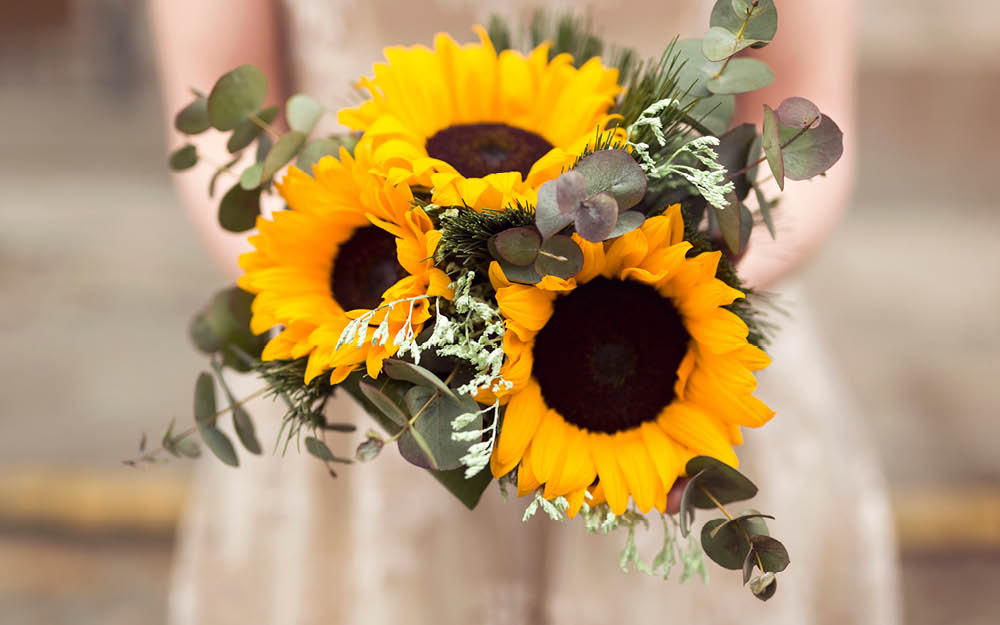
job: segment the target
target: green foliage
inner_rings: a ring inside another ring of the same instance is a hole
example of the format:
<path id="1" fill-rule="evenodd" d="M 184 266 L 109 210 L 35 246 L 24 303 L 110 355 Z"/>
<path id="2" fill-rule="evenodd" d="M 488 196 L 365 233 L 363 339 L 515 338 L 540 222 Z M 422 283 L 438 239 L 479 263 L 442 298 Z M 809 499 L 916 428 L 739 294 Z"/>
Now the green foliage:
<path id="1" fill-rule="evenodd" d="M 197 147 L 189 143 L 171 153 L 169 160 L 169 165 L 172 170 L 177 171 L 182 171 L 190 168 L 197 164 L 198 160 Z"/>
<path id="2" fill-rule="evenodd" d="M 218 130 L 225 131 L 232 130 L 250 115 L 258 110 L 263 103 L 267 94 L 268 84 L 267 78 L 260 69 L 251 65 L 243 65 L 225 74 L 215 83 L 207 99 L 207 114 L 211 125 Z"/>
<path id="3" fill-rule="evenodd" d="M 192 135 L 199 134 L 207 130 L 211 127 L 208 117 L 207 106 L 207 98 L 200 95 L 193 101 L 178 112 L 174 119 L 174 125 L 177 130 L 185 134 Z"/>
<path id="4" fill-rule="evenodd" d="M 207 354 L 219 354 L 224 365 L 239 371 L 249 371 L 249 366 L 246 361 L 246 356 L 253 358 L 258 357 L 267 341 L 267 335 L 258 336 L 253 334 L 249 328 L 253 295 L 233 286 L 216 293 L 205 307 L 195 315 L 189 327 L 189 334 L 198 349 Z"/>
<path id="5" fill-rule="evenodd" d="M 218 222 L 223 229 L 232 232 L 244 232 L 255 227 L 257 216 L 261 213 L 259 204 L 260 192 L 259 188 L 248 190 L 243 188 L 241 183 L 237 183 L 228 190 L 221 200 L 218 215 Z"/>
<path id="6" fill-rule="evenodd" d="M 262 180 L 268 180 L 295 157 L 306 142 L 307 135 L 304 131 L 293 130 L 281 137 L 269 150 L 263 162 L 261 176 Z"/>
<path id="7" fill-rule="evenodd" d="M 487 275 L 489 265 L 493 258 L 486 245 L 486 241 L 498 233 L 511 228 L 534 225 L 534 212 L 526 206 L 517 205 L 501 210 L 474 210 L 461 208 L 448 212 L 431 211 L 438 216 L 439 228 L 443 235 L 437 251 L 436 262 L 439 266 L 452 265 L 476 272 L 481 275 Z"/>
<path id="8" fill-rule="evenodd" d="M 286 117 L 289 127 L 294 131 L 300 131 L 307 135 L 311 132 L 326 110 L 317 100 L 308 95 L 299 93 L 290 97 L 286 104 Z"/>
<path id="9" fill-rule="evenodd" d="M 750 58 L 730 58 L 723 69 L 713 76 L 705 83 L 705 87 L 714 94 L 721 95 L 729 95 L 745 93 L 765 88 L 775 81 L 773 72 L 767 64 L 759 60 Z"/>
<path id="10" fill-rule="evenodd" d="M 239 152 L 247 147 L 260 137 L 265 128 L 276 119 L 278 112 L 277 107 L 272 106 L 260 110 L 244 119 L 237 124 L 226 144 L 227 150 L 231 153 Z"/>
<path id="11" fill-rule="evenodd" d="M 739 34 L 741 39 L 746 39 L 754 41 L 751 47 L 758 48 L 766 46 L 774 37 L 777 30 L 778 20 L 778 14 L 772 0 L 759 0 L 755 3 L 747 0 L 718 0 L 713 8 L 710 19 L 710 27 L 715 28 L 720 28 L 730 33 L 735 37 Z"/>

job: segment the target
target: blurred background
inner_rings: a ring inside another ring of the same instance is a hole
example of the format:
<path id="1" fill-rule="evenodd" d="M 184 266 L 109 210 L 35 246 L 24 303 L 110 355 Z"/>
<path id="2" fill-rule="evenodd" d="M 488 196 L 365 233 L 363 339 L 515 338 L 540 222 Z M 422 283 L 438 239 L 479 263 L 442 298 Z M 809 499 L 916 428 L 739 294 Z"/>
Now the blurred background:
<path id="1" fill-rule="evenodd" d="M 120 461 L 134 453 L 143 430 L 155 439 L 172 417 L 187 425 L 194 374 L 206 364 L 185 341 L 188 319 L 214 289 L 226 285 L 183 216 L 166 170 L 166 145 L 144 4 L 133 0 L 42 0 L 0 5 L 0 207 L 0 604 L 0 622 L 22 624 L 163 623 L 174 527 L 184 500 L 192 464 L 178 461 L 151 469 L 129 470 Z M 982 590 L 1000 585 L 1000 323 L 1000 208 L 995 187 L 1000 135 L 1000 19 L 992 0 L 967 0 L 944 9 L 935 0 L 887 0 L 861 3 L 859 117 L 860 171 L 849 218 L 801 275 L 831 351 L 867 416 L 889 477 L 901 550 L 906 622 L 912 625 L 939 623 L 990 624 L 1000 623 L 1000 602 Z"/>

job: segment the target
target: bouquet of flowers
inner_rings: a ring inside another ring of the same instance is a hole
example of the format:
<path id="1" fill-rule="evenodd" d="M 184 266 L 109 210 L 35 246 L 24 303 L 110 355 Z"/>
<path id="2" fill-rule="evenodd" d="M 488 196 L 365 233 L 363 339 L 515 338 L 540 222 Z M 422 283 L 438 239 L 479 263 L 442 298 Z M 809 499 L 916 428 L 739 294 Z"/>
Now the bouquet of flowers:
<path id="1" fill-rule="evenodd" d="M 389 445 L 473 509 L 492 480 L 528 499 L 524 519 L 540 510 L 554 519 L 581 518 L 591 532 L 628 531 L 620 566 L 666 576 L 679 559 L 685 578 L 704 570 L 700 550 L 724 568 L 739 570 L 757 598 L 769 599 L 790 557 L 756 510 L 732 512 L 725 506 L 754 496 L 757 487 L 735 469 L 742 427 L 760 427 L 775 413 L 753 395 L 756 372 L 769 364 L 758 298 L 742 285 L 733 265 L 756 225 L 773 232 L 772 208 L 757 179 L 765 162 L 778 185 L 820 175 L 840 158 L 843 138 L 835 123 L 808 100 L 793 97 L 763 111 L 762 130 L 749 123 L 730 128 L 734 95 L 767 86 L 774 77 L 766 64 L 739 52 L 768 45 L 775 35 L 778 13 L 771 0 L 718 0 L 703 40 L 673 40 L 658 61 L 641 62 L 626 47 L 604 54 L 605 45 L 580 19 L 536 17 L 522 34 L 496 18 L 466 46 L 441 33 L 432 47 L 392 47 L 359 86 L 367 92 L 364 102 L 336 113 L 349 134 L 311 137 L 326 108 L 306 94 L 293 95 L 285 107 L 286 132 L 275 126 L 278 108 L 263 108 L 268 80 L 253 66 L 237 67 L 176 115 L 181 133 L 226 132 L 232 161 L 218 168 L 208 193 L 223 175 L 238 179 L 220 198 L 219 224 L 234 233 L 255 229 L 237 286 L 219 293 L 193 321 L 191 335 L 212 365 L 195 383 L 194 428 L 177 434 L 171 425 L 155 451 L 142 442 L 135 463 L 200 454 L 193 433 L 222 461 L 236 467 L 239 455 L 217 421 L 227 414 L 245 451 L 262 453 L 251 419 L 222 376 L 225 369 L 256 372 L 266 385 L 258 392 L 284 401 L 283 446 L 294 439 L 331 468 L 337 463 L 372 462 Z M 375 423 L 351 454 L 336 437 L 356 426 L 328 421 L 324 407 L 335 392 L 347 392 L 363 405 Z M 651 561 L 638 555 L 633 533 L 655 510 L 663 518 L 664 544 Z M 190 142 L 169 158 L 175 171 L 193 167 L 200 157 Z M 704 522 L 699 541 L 690 533 L 695 509 L 718 509 L 723 516 Z M 260 196 L 277 192 L 288 209 L 261 215 Z M 217 409 L 216 382 L 228 405 Z"/>

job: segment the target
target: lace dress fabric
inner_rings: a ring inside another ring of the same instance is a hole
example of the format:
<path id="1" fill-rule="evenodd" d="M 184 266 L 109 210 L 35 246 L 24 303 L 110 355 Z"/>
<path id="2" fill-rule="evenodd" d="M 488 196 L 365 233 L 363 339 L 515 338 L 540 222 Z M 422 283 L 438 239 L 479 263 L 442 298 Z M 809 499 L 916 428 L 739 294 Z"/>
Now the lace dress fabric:
<path id="1" fill-rule="evenodd" d="M 791 311 L 770 351 L 775 363 L 760 375 L 759 396 L 779 412 L 767 427 L 745 431 L 746 442 L 738 451 L 742 470 L 763 488 L 749 505 L 777 516 L 770 528 L 788 547 L 793 562 L 779 578 L 780 590 L 767 604 L 757 601 L 740 583 L 739 574 L 706 562 L 712 581 L 677 584 L 678 567 L 669 581 L 635 572 L 624 574 L 616 566 L 624 535 L 588 536 L 579 521 L 557 524 L 540 515 L 522 524 L 523 500 L 503 501 L 493 484 L 471 513 L 426 474 L 408 464 L 391 448 L 370 464 L 340 468 L 335 480 L 309 454 L 292 449 L 284 456 L 242 454 L 238 471 L 209 460 L 201 462 L 180 532 L 170 602 L 171 625 L 259 625 L 414 624 L 548 625 L 664 622 L 714 624 L 765 622 L 775 625 L 898 623 L 896 561 L 884 482 L 859 414 L 825 354 L 800 290 L 792 285 L 783 291 L 781 303 Z M 332 109 L 351 103 L 350 82 L 369 71 L 385 45 L 430 41 L 434 31 L 447 30 L 459 38 L 492 11 L 522 12 L 530 3 L 431 2 L 320 0 L 286 0 L 292 47 L 292 67 L 298 89 L 320 97 Z M 610 41 L 641 41 L 640 52 L 653 55 L 675 32 L 694 33 L 707 21 L 707 8 L 685 11 L 656 3 L 620 2 L 593 9 L 592 17 Z M 357 422 L 360 434 L 329 439 L 340 455 L 349 455 L 372 422 L 348 396 L 337 397 L 329 408 L 336 420 Z M 257 402 L 250 405 L 263 441 L 275 440 L 281 406 Z M 639 550 L 648 559 L 660 549 L 660 528 L 638 533 Z M 260 384 L 244 377 L 234 382 L 248 394 Z"/>

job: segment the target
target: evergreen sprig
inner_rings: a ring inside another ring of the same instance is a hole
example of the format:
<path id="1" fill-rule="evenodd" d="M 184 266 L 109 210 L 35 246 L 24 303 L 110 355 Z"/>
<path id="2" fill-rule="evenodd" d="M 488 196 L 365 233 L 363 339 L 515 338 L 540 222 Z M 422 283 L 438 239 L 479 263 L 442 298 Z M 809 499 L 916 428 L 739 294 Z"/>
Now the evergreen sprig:
<path id="1" fill-rule="evenodd" d="M 450 265 L 473 271 L 482 276 L 487 275 L 489 264 L 493 260 L 486 243 L 493 235 L 511 228 L 526 226 L 534 227 L 535 219 L 534 210 L 526 205 L 520 203 L 501 210 L 476 210 L 465 208 L 442 212 L 438 215 L 439 227 L 443 235 L 437 253 L 436 264 L 446 267 Z"/>

